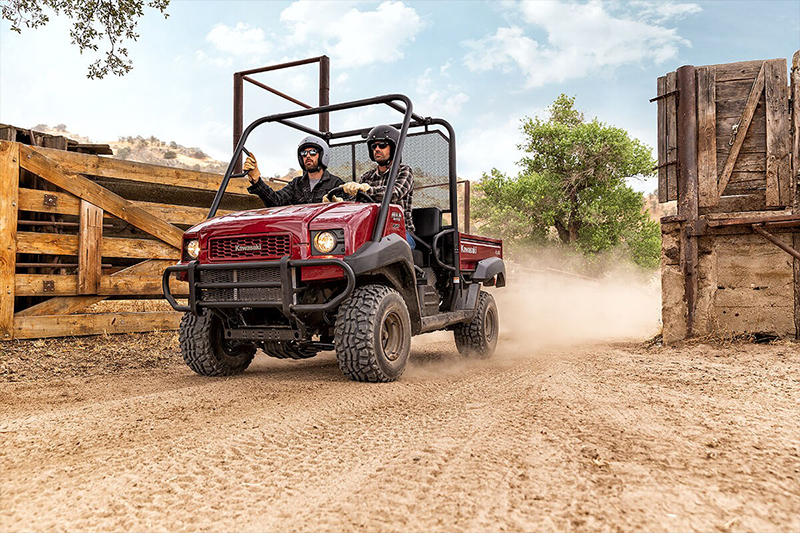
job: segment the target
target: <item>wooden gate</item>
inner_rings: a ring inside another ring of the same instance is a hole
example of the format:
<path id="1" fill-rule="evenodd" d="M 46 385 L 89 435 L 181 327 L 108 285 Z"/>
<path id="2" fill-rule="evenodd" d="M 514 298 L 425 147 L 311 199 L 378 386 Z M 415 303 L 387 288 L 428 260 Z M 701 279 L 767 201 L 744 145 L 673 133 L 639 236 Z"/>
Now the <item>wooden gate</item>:
<path id="1" fill-rule="evenodd" d="M 0 339 L 30 338 L 142 331 L 175 328 L 181 315 L 165 307 L 155 311 L 135 312 L 85 312 L 86 308 L 105 299 L 161 298 L 161 272 L 179 259 L 183 230 L 206 218 L 208 206 L 221 181 L 221 175 L 132 162 L 26 145 L 15 142 L 0 141 L 0 319 Z M 260 206 L 260 200 L 246 193 L 246 183 L 236 180 L 230 184 L 221 213 Z M 181 283 L 173 280 L 172 292 L 179 295 L 186 292 Z"/>
<path id="2" fill-rule="evenodd" d="M 752 328 L 768 331 L 778 321 L 777 332 L 786 330 L 793 313 L 795 334 L 800 336 L 800 255 L 797 229 L 800 225 L 800 195 L 797 187 L 800 152 L 798 105 L 800 51 L 794 55 L 791 88 L 789 83 L 785 58 L 696 67 L 684 66 L 657 79 L 658 123 L 658 159 L 659 201 L 677 200 L 678 215 L 662 219 L 662 316 L 666 338 L 674 340 L 721 329 L 746 330 Z M 739 319 L 743 316 L 755 317 L 749 322 Z M 735 252 L 738 258 L 722 257 Z M 766 252 L 772 258 L 763 261 Z"/>

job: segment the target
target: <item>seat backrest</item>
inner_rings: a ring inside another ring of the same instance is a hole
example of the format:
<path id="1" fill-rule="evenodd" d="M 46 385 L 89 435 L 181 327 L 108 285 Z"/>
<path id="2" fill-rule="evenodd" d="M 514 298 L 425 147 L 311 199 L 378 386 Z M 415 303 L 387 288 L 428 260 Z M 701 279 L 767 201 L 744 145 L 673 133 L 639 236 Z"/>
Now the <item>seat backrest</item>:
<path id="1" fill-rule="evenodd" d="M 414 233 L 421 238 L 428 238 L 432 237 L 441 231 L 442 221 L 442 210 L 438 207 L 425 207 L 412 209 L 412 219 L 414 223 L 415 229 Z"/>

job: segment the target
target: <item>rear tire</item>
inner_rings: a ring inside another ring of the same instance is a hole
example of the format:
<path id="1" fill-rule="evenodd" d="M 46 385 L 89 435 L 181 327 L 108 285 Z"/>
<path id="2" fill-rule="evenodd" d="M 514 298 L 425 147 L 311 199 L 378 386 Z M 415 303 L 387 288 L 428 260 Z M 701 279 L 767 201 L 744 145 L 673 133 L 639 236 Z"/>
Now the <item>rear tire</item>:
<path id="1" fill-rule="evenodd" d="M 499 331 L 499 318 L 495 301 L 488 292 L 480 291 L 475 317 L 469 324 L 461 324 L 455 327 L 454 332 L 455 343 L 460 354 L 465 357 L 484 359 L 491 357 L 495 350 L 498 341 Z"/>
<path id="2" fill-rule="evenodd" d="M 222 338 L 223 328 L 220 319 L 216 316 L 210 313 L 203 316 L 197 316 L 191 313 L 186 313 L 181 320 L 179 334 L 180 346 L 184 361 L 196 373 L 205 376 L 228 376 L 241 373 L 248 367 L 252 360 L 256 350 L 255 346 L 251 344 L 235 344 Z"/>
<path id="3" fill-rule="evenodd" d="M 340 306 L 337 316 L 335 328 L 335 341 L 337 357 L 341 371 L 350 379 L 363 382 L 391 382 L 400 377 L 406 366 L 410 352 L 411 330 L 409 314 L 404 300 L 394 289 L 380 285 L 367 285 L 355 289 L 352 295 Z"/>
<path id="4" fill-rule="evenodd" d="M 262 343 L 263 350 L 268 356 L 280 359 L 293 359 L 298 360 L 311 358 L 317 355 L 318 351 L 314 349 L 302 347 L 292 342 L 270 341 L 266 341 Z"/>

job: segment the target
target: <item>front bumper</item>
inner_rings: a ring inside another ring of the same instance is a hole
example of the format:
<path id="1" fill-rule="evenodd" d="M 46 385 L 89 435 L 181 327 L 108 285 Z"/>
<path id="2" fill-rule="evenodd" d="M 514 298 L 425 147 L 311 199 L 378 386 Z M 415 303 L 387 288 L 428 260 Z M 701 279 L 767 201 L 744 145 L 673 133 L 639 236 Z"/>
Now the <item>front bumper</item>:
<path id="1" fill-rule="evenodd" d="M 352 293 L 355 287 L 355 276 L 352 268 L 344 260 L 332 258 L 291 260 L 287 255 L 279 260 L 217 264 L 199 264 L 196 260 L 184 265 L 177 265 L 166 268 L 162 278 L 162 286 L 165 298 L 176 311 L 192 313 L 198 315 L 206 308 L 277 308 L 289 319 L 301 314 L 328 311 L 335 308 Z M 324 303 L 304 304 L 298 303 L 297 294 L 305 289 L 299 286 L 299 267 L 336 266 L 341 268 L 346 278 L 345 289 Z M 180 305 L 169 290 L 169 279 L 172 273 L 186 272 L 189 286 L 188 305 Z M 277 279 L 238 281 L 239 272 L 275 269 Z M 205 275 L 214 273 L 228 275 L 232 281 L 206 281 L 202 279 Z M 258 294 L 269 293 L 271 288 L 275 297 L 266 299 L 250 298 L 239 298 L 241 293 Z M 213 298 L 228 290 L 226 298 Z"/>

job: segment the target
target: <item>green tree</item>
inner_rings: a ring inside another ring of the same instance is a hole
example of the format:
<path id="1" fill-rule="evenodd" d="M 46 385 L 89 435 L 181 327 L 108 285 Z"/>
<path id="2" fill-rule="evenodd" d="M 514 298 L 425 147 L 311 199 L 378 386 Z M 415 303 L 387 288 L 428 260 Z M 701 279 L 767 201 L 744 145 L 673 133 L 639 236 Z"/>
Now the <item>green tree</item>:
<path id="1" fill-rule="evenodd" d="M 109 46 L 104 59 L 98 59 L 89 65 L 87 76 L 91 79 L 101 79 L 110 73 L 121 77 L 133 68 L 126 48 L 122 46 L 126 39 L 136 41 L 140 35 L 135 31 L 139 18 L 143 16 L 145 7 L 156 9 L 167 18 L 166 10 L 171 0 L 0 0 L 0 15 L 11 23 L 11 30 L 21 34 L 22 27 L 33 29 L 46 25 L 49 20 L 47 10 L 51 11 L 57 16 L 63 15 L 73 21 L 70 35 L 72 44 L 77 45 L 82 55 L 85 51 L 98 52 L 100 41 L 107 40 Z"/>
<path id="2" fill-rule="evenodd" d="M 477 214 L 486 221 L 487 229 L 513 242 L 524 243 L 543 243 L 553 235 L 562 243 L 590 255 L 621 246 L 627 248 L 631 258 L 639 265 L 652 267 L 658 264 L 660 249 L 660 233 L 658 225 L 643 210 L 643 196 L 626 185 L 626 177 L 652 175 L 654 162 L 649 148 L 622 129 L 609 126 L 595 119 L 588 121 L 574 106 L 574 98 L 561 94 L 549 109 L 549 120 L 524 118 L 521 128 L 526 140 L 518 147 L 526 153 L 520 162 L 521 170 L 516 178 L 509 177 L 494 169 L 483 177 L 479 186 L 484 196 L 477 201 Z"/>

